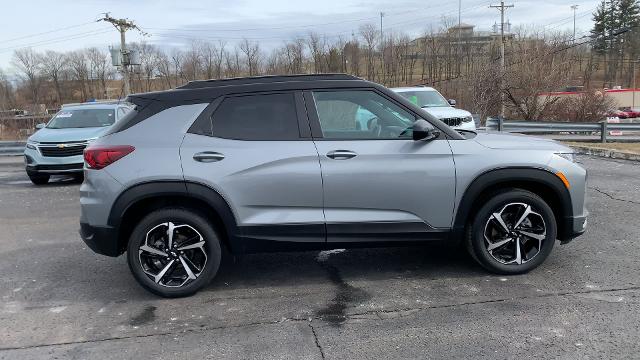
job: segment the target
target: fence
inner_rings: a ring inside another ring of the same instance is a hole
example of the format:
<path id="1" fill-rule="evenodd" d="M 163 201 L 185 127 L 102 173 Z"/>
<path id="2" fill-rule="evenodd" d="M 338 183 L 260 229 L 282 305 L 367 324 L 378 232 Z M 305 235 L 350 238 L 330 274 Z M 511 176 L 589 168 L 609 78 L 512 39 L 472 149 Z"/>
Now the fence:
<path id="1" fill-rule="evenodd" d="M 534 133 L 538 134 L 551 133 L 599 133 L 601 142 L 607 143 L 607 136 L 610 131 L 640 131 L 640 123 L 609 123 L 605 121 L 594 123 L 549 122 L 506 121 L 500 118 L 498 119 L 487 119 L 486 128 L 488 130 L 530 134 Z"/>
<path id="2" fill-rule="evenodd" d="M 50 118 L 50 116 L 31 116 L 27 117 L 0 118 L 0 140 L 23 140 L 33 133 L 37 124 L 42 123 L 46 123 Z"/>

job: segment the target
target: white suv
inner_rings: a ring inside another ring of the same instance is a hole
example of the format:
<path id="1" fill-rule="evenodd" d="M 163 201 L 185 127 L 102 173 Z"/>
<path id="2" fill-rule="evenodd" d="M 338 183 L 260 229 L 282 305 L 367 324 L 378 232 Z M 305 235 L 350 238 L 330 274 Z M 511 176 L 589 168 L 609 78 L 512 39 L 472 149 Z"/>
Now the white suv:
<path id="1" fill-rule="evenodd" d="M 454 129 L 467 130 L 475 130 L 476 128 L 471 113 L 464 110 L 455 108 L 455 100 L 451 100 L 447 101 L 436 89 L 429 87 L 403 87 L 401 88 L 392 88 L 392 90 L 404 97 L 418 106 L 424 109 L 429 113 Z"/>

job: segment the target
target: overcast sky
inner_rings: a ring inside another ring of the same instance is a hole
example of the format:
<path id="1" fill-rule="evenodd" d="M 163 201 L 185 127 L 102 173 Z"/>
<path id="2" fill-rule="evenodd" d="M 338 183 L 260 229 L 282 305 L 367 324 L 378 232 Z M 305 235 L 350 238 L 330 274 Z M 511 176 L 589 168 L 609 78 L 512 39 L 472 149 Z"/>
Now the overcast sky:
<path id="1" fill-rule="evenodd" d="M 439 28 L 443 17 L 451 17 L 457 22 L 458 2 L 454 0 L 318 0 L 314 1 L 258 0 L 215 1 L 193 0 L 172 1 L 166 0 L 39 0 L 13 1 L 5 3 L 0 18 L 0 69 L 12 74 L 11 58 L 14 50 L 23 47 L 31 47 L 38 51 L 53 50 L 64 51 L 93 46 L 106 49 L 119 41 L 119 35 L 109 23 L 95 22 L 105 11 L 118 18 L 125 17 L 133 20 L 150 35 L 144 38 L 134 31 L 127 33 L 127 41 L 144 41 L 163 46 L 186 46 L 196 39 L 213 41 L 224 40 L 230 46 L 243 37 L 260 42 L 264 49 L 272 48 L 297 35 L 302 36 L 312 31 L 332 37 L 350 38 L 362 24 L 369 22 L 379 26 L 380 12 L 385 12 L 383 24 L 385 31 L 402 31 L 415 35 L 431 27 Z M 513 26 L 526 25 L 543 26 L 550 31 L 573 29 L 573 11 L 570 6 L 578 3 L 576 26 L 579 35 L 591 28 L 591 15 L 599 0 L 574 0 L 570 1 L 548 0 L 513 0 L 505 2 L 516 6 L 507 11 L 507 17 Z M 462 22 L 476 25 L 476 30 L 491 30 L 492 24 L 500 22 L 499 11 L 487 7 L 500 2 L 485 0 L 462 0 Z"/>

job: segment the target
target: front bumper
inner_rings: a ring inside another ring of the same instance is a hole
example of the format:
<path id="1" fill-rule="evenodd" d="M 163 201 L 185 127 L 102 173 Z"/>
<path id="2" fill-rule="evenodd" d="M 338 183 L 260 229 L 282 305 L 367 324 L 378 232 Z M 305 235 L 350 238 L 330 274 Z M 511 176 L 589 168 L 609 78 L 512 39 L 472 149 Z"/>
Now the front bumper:
<path id="1" fill-rule="evenodd" d="M 96 253 L 108 256 L 115 257 L 119 256 L 121 252 L 118 246 L 117 235 L 116 229 L 112 227 L 107 227 L 93 226 L 89 224 L 81 222 L 79 232 L 82 239 L 87 245 L 91 249 Z"/>
<path id="2" fill-rule="evenodd" d="M 474 121 L 471 121 L 467 122 L 463 122 L 459 125 L 452 128 L 456 129 L 465 130 L 475 131 L 476 129 L 476 127 Z"/>
<path id="3" fill-rule="evenodd" d="M 59 174 L 80 173 L 83 171 L 84 161 L 83 155 L 68 156 L 60 157 L 47 157 L 42 155 L 39 150 L 35 149 L 26 148 L 24 154 L 25 167 L 27 172 L 33 174 L 39 173 L 52 175 Z"/>
<path id="4" fill-rule="evenodd" d="M 44 164 L 40 165 L 26 164 L 26 169 L 27 173 L 34 174 L 49 174 L 53 175 L 58 174 L 81 173 L 83 170 L 83 162 L 78 164 L 60 164 L 46 165 Z"/>
<path id="5" fill-rule="evenodd" d="M 561 244 L 565 244 L 570 242 L 577 237 L 585 233 L 587 226 L 587 219 L 588 213 L 585 209 L 584 215 L 572 217 L 567 217 L 564 219 L 565 223 L 564 229 L 566 229 L 565 234 L 560 234 L 559 239 L 561 240 Z"/>

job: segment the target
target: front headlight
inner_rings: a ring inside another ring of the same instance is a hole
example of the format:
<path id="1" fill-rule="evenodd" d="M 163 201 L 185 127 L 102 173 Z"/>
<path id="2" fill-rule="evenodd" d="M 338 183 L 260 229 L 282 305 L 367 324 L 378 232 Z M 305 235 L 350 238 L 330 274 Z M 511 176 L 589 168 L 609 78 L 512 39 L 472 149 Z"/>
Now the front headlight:
<path id="1" fill-rule="evenodd" d="M 472 116 L 468 116 L 464 118 L 463 121 L 465 122 L 469 122 L 473 121 L 473 117 Z"/>
<path id="2" fill-rule="evenodd" d="M 34 150 L 38 149 L 37 148 L 38 142 L 33 141 L 29 140 L 28 140 L 26 144 L 26 148 Z"/>
<path id="3" fill-rule="evenodd" d="M 572 162 L 575 162 L 575 153 L 557 153 L 555 154 L 563 158 Z"/>

